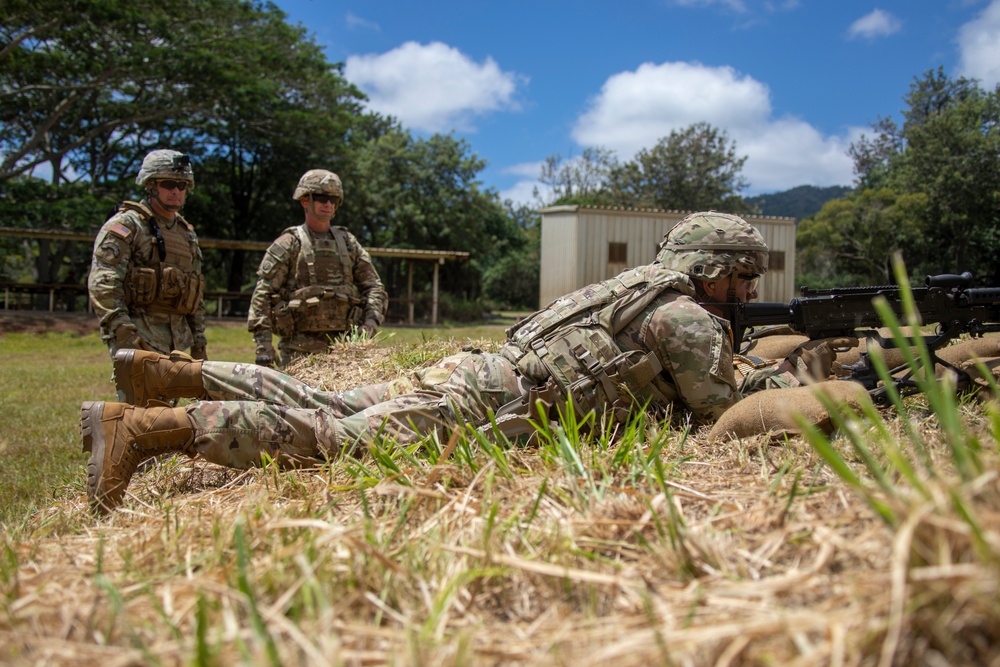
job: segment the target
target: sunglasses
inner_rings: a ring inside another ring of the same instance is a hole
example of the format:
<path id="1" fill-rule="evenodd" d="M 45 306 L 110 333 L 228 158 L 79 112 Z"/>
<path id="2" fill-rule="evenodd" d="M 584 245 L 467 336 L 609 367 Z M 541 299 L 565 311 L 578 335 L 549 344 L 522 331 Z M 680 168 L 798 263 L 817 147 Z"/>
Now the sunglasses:
<path id="1" fill-rule="evenodd" d="M 333 196 L 327 195 L 318 195 L 314 194 L 311 199 L 315 202 L 324 203 L 337 202 L 337 198 Z"/>
<path id="2" fill-rule="evenodd" d="M 166 180 L 160 180 L 156 182 L 158 186 L 165 189 L 170 190 L 176 189 L 181 191 L 185 191 L 188 185 L 187 181 Z"/>
<path id="3" fill-rule="evenodd" d="M 737 277 L 749 283 L 748 290 L 752 292 L 756 291 L 760 278 L 760 274 L 746 273 L 738 273 Z"/>

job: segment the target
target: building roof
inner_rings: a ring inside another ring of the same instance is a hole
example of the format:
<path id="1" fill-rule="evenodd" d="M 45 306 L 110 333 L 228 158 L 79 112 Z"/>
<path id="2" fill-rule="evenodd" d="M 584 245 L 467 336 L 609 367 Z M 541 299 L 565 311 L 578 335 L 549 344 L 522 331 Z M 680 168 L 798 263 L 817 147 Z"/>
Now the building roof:
<path id="1" fill-rule="evenodd" d="M 671 209 L 645 208 L 620 207 L 614 206 L 575 205 L 559 205 L 540 208 L 537 212 L 541 214 L 552 213 L 573 213 L 581 211 L 606 212 L 611 212 L 642 215 L 655 214 L 670 214 L 684 217 L 696 212 Z M 754 220 L 783 221 L 794 223 L 798 220 L 794 217 L 753 215 L 740 215 Z"/>

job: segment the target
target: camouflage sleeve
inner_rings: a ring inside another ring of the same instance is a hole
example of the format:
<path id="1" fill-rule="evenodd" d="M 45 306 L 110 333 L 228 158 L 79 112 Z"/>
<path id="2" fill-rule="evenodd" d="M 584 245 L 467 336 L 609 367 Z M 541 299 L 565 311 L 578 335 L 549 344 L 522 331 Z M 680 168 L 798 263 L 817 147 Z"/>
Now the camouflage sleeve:
<path id="1" fill-rule="evenodd" d="M 248 330 L 252 333 L 271 330 L 271 313 L 272 303 L 271 296 L 279 293 L 289 274 L 292 262 L 298 250 L 298 243 L 293 234 L 282 234 L 268 248 L 257 271 L 258 279 L 252 295 L 248 318 Z"/>
<path id="2" fill-rule="evenodd" d="M 349 252 L 354 259 L 353 268 L 353 280 L 365 302 L 365 309 L 364 320 L 373 319 L 379 324 L 383 323 L 388 307 L 388 297 L 385 289 L 367 251 L 361 245 L 353 235 L 348 232 L 347 239 Z"/>
<path id="3" fill-rule="evenodd" d="M 740 393 L 745 396 L 767 389 L 796 387 L 802 385 L 792 372 L 778 372 L 776 366 L 780 364 L 782 360 L 778 360 L 764 367 L 750 370 L 743 378 L 740 384 Z"/>
<path id="4" fill-rule="evenodd" d="M 742 398 L 737 388 L 733 364 L 732 338 L 728 326 L 723 320 L 714 317 L 689 297 L 678 294 L 657 306 L 648 317 L 642 328 L 647 330 L 643 337 L 650 337 L 665 370 L 672 377 L 680 399 L 696 420 L 703 422 L 713 421 Z"/>
<path id="5" fill-rule="evenodd" d="M 90 300 L 95 312 L 98 316 L 102 336 L 105 340 L 112 337 L 115 330 L 123 324 L 132 324 L 125 301 L 124 283 L 132 257 L 133 247 L 132 243 L 138 233 L 138 220 L 127 213 L 121 213 L 113 216 L 103 225 L 95 240 L 91 267 L 88 279 L 88 288 Z"/>
<path id="6" fill-rule="evenodd" d="M 205 333 L 206 317 L 204 298 L 203 294 L 197 305 L 195 312 L 186 316 L 187 322 L 193 334 L 193 346 L 207 346 L 207 341 Z M 193 248 L 192 257 L 192 269 L 198 276 L 203 276 L 203 255 L 196 234 L 193 229 L 189 232 Z"/>

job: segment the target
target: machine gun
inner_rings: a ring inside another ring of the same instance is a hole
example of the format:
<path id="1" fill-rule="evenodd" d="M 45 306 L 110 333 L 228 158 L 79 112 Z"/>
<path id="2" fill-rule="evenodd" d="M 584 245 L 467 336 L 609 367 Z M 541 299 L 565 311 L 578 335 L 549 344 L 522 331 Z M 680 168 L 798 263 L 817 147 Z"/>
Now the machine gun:
<path id="1" fill-rule="evenodd" d="M 874 328 L 884 325 L 872 302 L 876 297 L 883 296 L 898 317 L 903 315 L 902 290 L 897 286 L 868 286 L 822 289 L 802 288 L 800 297 L 791 300 L 788 304 L 772 303 L 727 304 L 735 340 L 735 349 L 740 350 L 744 337 L 753 336 L 754 328 L 782 325 L 811 339 L 842 337 L 866 337 L 869 350 L 873 343 L 885 349 L 897 347 L 893 338 L 883 336 Z M 962 334 L 979 337 L 986 333 L 1000 331 L 1000 287 L 972 288 L 973 275 L 967 271 L 959 275 L 949 274 L 927 276 L 922 287 L 911 288 L 913 299 L 923 325 L 936 325 L 932 333 L 920 336 L 927 348 L 933 363 L 949 367 L 963 377 L 961 371 L 938 357 L 935 352 Z M 863 352 L 858 363 L 843 367 L 849 374 L 841 378 L 860 382 L 877 402 L 884 402 L 886 395 L 877 372 L 872 366 L 867 352 Z M 890 370 L 896 387 L 903 396 L 917 392 L 912 370 L 904 364 Z"/>

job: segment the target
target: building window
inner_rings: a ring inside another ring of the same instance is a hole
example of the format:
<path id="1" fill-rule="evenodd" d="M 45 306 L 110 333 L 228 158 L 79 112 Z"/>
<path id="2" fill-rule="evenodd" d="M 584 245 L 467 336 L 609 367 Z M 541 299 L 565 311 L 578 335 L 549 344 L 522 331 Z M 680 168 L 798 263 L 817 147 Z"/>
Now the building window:
<path id="1" fill-rule="evenodd" d="M 627 243 L 613 242 L 609 242 L 608 247 L 608 264 L 625 264 L 627 261 Z"/>
<path id="2" fill-rule="evenodd" d="M 768 261 L 768 270 L 785 270 L 785 252 L 781 251 L 773 250 L 769 252 Z"/>

